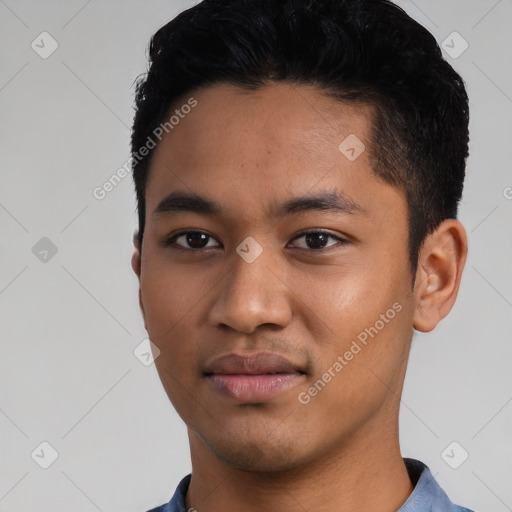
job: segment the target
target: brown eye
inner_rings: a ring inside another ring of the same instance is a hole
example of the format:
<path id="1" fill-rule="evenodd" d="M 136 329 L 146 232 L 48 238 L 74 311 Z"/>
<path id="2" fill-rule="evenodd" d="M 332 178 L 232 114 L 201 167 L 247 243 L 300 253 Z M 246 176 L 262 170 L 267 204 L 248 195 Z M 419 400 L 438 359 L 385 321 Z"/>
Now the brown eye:
<path id="1" fill-rule="evenodd" d="M 199 231 L 186 231 L 174 235 L 166 240 L 164 246 L 176 246 L 180 249 L 189 250 L 199 250 L 213 246 L 209 245 L 209 241 L 214 240 L 212 236 L 205 232 Z M 181 243 L 177 243 L 178 239 L 183 241 Z"/>
<path id="2" fill-rule="evenodd" d="M 303 249 L 310 249 L 318 251 L 331 247 L 336 244 L 327 245 L 329 239 L 337 240 L 339 245 L 344 245 L 350 243 L 344 239 L 327 232 L 321 231 L 310 231 L 308 232 L 304 232 L 294 239 L 295 240 L 302 238 L 304 238 L 305 246 L 298 248 Z"/>

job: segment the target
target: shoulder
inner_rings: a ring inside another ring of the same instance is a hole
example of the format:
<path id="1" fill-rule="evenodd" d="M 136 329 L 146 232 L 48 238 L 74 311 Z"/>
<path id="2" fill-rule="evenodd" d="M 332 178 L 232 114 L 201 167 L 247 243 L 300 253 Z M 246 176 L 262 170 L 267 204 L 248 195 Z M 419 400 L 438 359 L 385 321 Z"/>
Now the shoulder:
<path id="1" fill-rule="evenodd" d="M 451 502 L 447 495 L 432 475 L 428 467 L 420 461 L 413 459 L 404 459 L 411 480 L 415 486 L 412 493 L 398 512 L 418 512 L 422 511 L 429 512 L 474 512 L 471 510 L 457 505 Z"/>
<path id="2" fill-rule="evenodd" d="M 171 500 L 167 503 L 147 511 L 148 512 L 186 512 L 186 508 L 185 501 L 186 495 L 191 478 L 191 474 L 187 474 L 179 483 L 177 487 Z"/>

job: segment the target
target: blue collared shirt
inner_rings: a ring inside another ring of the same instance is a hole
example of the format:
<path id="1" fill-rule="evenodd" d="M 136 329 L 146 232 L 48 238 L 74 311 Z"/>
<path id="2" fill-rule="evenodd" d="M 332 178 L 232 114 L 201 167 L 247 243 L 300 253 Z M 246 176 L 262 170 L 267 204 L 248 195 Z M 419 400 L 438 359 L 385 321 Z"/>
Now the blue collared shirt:
<path id="1" fill-rule="evenodd" d="M 446 494 L 435 480 L 427 466 L 418 460 L 405 458 L 404 461 L 408 471 L 410 479 L 414 486 L 413 492 L 397 512 L 474 512 L 466 508 L 455 505 L 450 501 Z M 185 500 L 191 477 L 191 474 L 187 474 L 180 482 L 170 502 L 159 507 L 152 509 L 147 512 L 187 512 Z"/>

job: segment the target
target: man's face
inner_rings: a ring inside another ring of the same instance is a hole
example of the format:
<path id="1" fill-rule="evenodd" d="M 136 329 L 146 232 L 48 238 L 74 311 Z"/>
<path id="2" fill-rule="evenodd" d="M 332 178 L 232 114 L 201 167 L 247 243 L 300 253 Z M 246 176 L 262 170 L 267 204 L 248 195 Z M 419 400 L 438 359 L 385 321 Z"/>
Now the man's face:
<path id="1" fill-rule="evenodd" d="M 373 442 L 385 430 L 396 429 L 398 404 L 412 333 L 414 307 L 407 244 L 407 208 L 403 193 L 378 179 L 372 171 L 369 157 L 371 110 L 364 106 L 351 106 L 331 99 L 315 89 L 281 84 L 250 92 L 229 85 L 217 85 L 194 93 L 198 105 L 169 132 L 155 150 L 146 190 L 146 219 L 140 275 L 140 296 L 148 335 L 161 352 L 155 364 L 169 398 L 188 427 L 192 442 L 202 442 L 221 460 L 246 469 L 274 470 L 303 464 L 356 444 Z M 306 208 L 278 216 L 268 216 L 269 210 L 301 196 L 316 197 L 337 191 L 345 199 L 340 211 Z M 221 206 L 217 215 L 178 210 L 156 213 L 157 207 L 170 193 L 197 194 Z M 233 354 L 243 357 L 261 353 L 282 355 L 290 365 L 272 365 L 271 358 L 251 364 L 212 364 L 218 357 Z"/>

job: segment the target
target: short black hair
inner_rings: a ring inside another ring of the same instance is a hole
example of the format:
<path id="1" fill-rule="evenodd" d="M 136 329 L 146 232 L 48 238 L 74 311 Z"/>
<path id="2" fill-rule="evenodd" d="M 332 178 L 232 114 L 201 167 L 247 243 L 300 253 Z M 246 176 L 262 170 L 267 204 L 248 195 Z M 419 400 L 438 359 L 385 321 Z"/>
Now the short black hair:
<path id="1" fill-rule="evenodd" d="M 156 127 L 167 120 L 170 112 L 180 99 L 198 89 L 221 83 L 231 84 L 253 91 L 276 82 L 317 86 L 328 95 L 341 101 L 372 105 L 374 114 L 369 152 L 374 173 L 386 182 L 402 189 L 406 197 L 409 215 L 409 255 L 414 277 L 417 266 L 418 252 L 424 239 L 445 219 L 456 218 L 463 187 L 469 137 L 469 116 L 468 99 L 463 80 L 446 61 L 433 35 L 398 6 L 387 0 L 205 0 L 183 12 L 152 35 L 149 50 L 150 70 L 137 80 L 132 140 L 133 174 L 137 197 L 139 222 L 138 239 L 142 248 L 145 220 L 145 192 L 152 151 L 142 158 L 138 152 L 147 143 Z"/>

